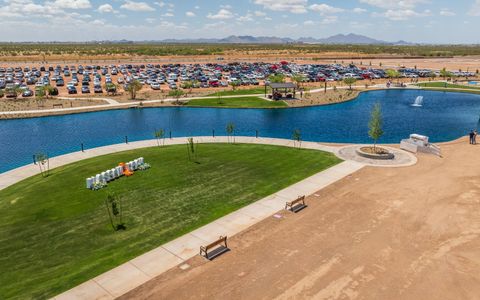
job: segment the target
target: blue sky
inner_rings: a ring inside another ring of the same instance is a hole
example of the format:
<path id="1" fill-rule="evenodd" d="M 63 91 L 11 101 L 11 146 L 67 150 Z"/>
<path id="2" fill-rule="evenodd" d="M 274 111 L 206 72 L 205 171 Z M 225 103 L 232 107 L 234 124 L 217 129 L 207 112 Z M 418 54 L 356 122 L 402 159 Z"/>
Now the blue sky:
<path id="1" fill-rule="evenodd" d="M 345 0 L 339 1 L 301 0 L 145 0 L 0 0 L 0 41 L 82 41 L 114 39 L 145 40 L 157 40 L 169 38 L 220 38 L 232 35 L 275 36 L 296 38 L 301 37 L 310 37 L 321 38 L 340 33 L 351 33 L 362 34 L 375 38 L 390 41 L 404 40 L 412 42 L 441 43 L 480 43 L 480 0 Z"/>

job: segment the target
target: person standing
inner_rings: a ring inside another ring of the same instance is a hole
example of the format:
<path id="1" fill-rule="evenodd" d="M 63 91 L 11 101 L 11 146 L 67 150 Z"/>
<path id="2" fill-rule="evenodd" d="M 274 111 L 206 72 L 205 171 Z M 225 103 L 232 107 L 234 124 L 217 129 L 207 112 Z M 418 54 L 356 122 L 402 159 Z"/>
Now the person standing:
<path id="1" fill-rule="evenodd" d="M 469 138 L 470 144 L 473 144 L 474 138 L 474 132 L 472 129 L 469 134 Z"/>
<path id="2" fill-rule="evenodd" d="M 473 144 L 476 145 L 476 139 L 478 132 L 477 134 L 477 130 L 474 130 L 473 140 Z"/>

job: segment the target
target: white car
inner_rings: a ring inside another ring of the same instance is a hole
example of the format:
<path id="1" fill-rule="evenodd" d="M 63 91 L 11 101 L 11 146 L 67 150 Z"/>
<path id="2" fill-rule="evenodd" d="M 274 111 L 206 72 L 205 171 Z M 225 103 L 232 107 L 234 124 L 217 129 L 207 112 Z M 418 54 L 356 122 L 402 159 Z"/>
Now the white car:
<path id="1" fill-rule="evenodd" d="M 159 83 L 156 82 L 152 82 L 150 85 L 150 87 L 154 90 L 160 90 L 160 88 L 161 88 Z"/>

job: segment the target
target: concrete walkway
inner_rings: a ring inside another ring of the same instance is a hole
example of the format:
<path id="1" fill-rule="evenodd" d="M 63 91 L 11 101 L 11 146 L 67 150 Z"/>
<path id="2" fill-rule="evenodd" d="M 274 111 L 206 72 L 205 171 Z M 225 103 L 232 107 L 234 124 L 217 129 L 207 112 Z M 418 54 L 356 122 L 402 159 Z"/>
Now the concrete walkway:
<path id="1" fill-rule="evenodd" d="M 234 212 L 165 244 L 63 293 L 53 298 L 58 300 L 63 299 L 113 299 L 124 294 L 175 266 L 182 263 L 198 254 L 200 246 L 210 243 L 222 235 L 232 236 L 272 215 L 276 212 L 283 209 L 286 202 L 296 199 L 300 195 L 310 195 L 335 182 L 363 168 L 366 164 L 351 160 L 347 160 L 335 166 L 314 175 Z M 156 140 L 149 140 L 113 145 L 91 149 L 81 152 L 76 152 L 56 157 L 50 159 L 50 168 L 54 168 L 92 157 L 123 151 L 148 147 L 157 146 Z M 38 166 L 31 164 L 0 174 L 0 190 L 39 173 Z M 236 143 L 264 144 L 293 147 L 293 141 L 284 139 L 245 137 L 236 137 Z M 329 146 L 314 142 L 302 142 L 302 148 L 326 151 L 337 155 L 342 147 Z M 227 143 L 227 137 L 194 137 L 195 141 L 202 143 Z M 186 138 L 165 139 L 165 145 L 186 144 Z"/>
<path id="2" fill-rule="evenodd" d="M 44 113 L 74 112 L 82 112 L 86 110 L 90 110 L 95 111 L 101 109 L 111 109 L 126 108 L 143 104 L 150 104 L 170 102 L 178 101 L 173 98 L 159 99 L 155 100 L 133 101 L 123 103 L 110 98 L 84 98 L 58 97 L 58 99 L 71 100 L 86 100 L 84 99 L 101 100 L 105 101 L 109 104 L 92 105 L 88 106 L 73 107 L 31 110 L 13 111 L 1 111 L 0 114 L 5 115 L 15 115 L 20 114 L 24 115 Z M 262 97 L 266 96 L 263 94 L 238 95 L 226 96 L 222 96 L 223 99 L 233 98 L 256 97 Z M 183 97 L 178 100 L 182 101 L 186 101 L 200 99 L 217 99 L 217 96 L 206 96 L 202 97 Z M 310 93 L 315 93 L 324 92 L 323 88 L 310 90 Z M 337 89 L 347 89 L 350 87 L 344 86 L 342 87 L 337 87 Z M 362 88 L 365 86 L 352 86 L 352 88 Z M 333 86 L 326 89 L 329 90 L 333 90 Z M 377 87 L 376 85 L 371 87 Z"/>

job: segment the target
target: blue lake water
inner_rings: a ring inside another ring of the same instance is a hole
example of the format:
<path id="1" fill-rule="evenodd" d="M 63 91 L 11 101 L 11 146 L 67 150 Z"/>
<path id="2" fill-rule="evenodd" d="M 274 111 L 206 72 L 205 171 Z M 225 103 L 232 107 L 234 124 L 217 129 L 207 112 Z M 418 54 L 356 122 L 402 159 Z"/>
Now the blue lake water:
<path id="1" fill-rule="evenodd" d="M 384 135 L 380 143 L 398 143 L 413 132 L 430 136 L 432 142 L 449 141 L 465 135 L 472 129 L 477 129 L 480 113 L 480 95 L 416 90 L 383 90 L 363 93 L 354 101 L 333 105 L 301 108 L 281 109 L 227 109 L 178 107 L 174 108 L 154 108 L 118 110 L 58 116 L 0 121 L 0 173 L 32 162 L 32 154 L 45 151 L 50 157 L 80 150 L 80 144 L 84 143 L 86 149 L 106 145 L 124 142 L 125 136 L 131 141 L 152 139 L 154 130 L 160 128 L 164 128 L 168 136 L 172 131 L 172 137 L 210 135 L 214 129 L 217 135 L 225 135 L 226 123 L 233 122 L 236 126 L 236 135 L 254 136 L 257 129 L 260 136 L 267 137 L 290 138 L 294 129 L 301 129 L 302 140 L 327 142 L 350 143 L 369 143 L 368 124 L 372 107 L 377 102 L 381 102 L 384 121 Z M 423 107 L 411 107 L 417 96 L 423 96 Z"/>

